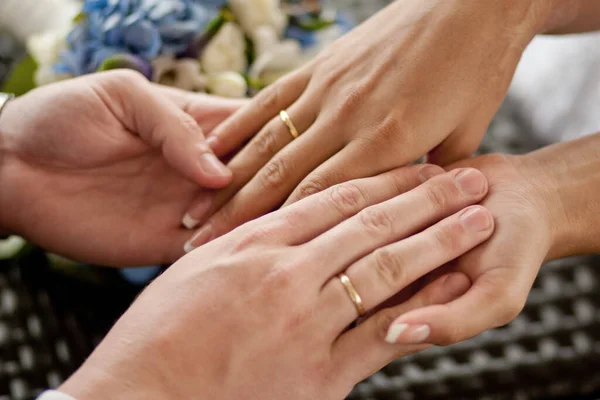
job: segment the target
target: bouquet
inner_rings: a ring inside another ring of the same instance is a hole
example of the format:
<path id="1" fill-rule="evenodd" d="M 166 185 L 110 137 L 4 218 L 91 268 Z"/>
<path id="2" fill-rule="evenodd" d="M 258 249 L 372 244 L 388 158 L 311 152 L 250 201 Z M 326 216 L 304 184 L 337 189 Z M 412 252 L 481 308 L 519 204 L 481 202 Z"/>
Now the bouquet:
<path id="1" fill-rule="evenodd" d="M 71 26 L 31 36 L 26 44 L 35 68 L 31 79 L 34 87 L 95 72 L 119 68 L 135 69 L 154 82 L 194 92 L 204 92 L 227 97 L 249 97 L 287 73 L 297 68 L 315 56 L 318 52 L 348 31 L 352 25 L 344 16 L 325 8 L 319 0 L 86 0 Z"/>

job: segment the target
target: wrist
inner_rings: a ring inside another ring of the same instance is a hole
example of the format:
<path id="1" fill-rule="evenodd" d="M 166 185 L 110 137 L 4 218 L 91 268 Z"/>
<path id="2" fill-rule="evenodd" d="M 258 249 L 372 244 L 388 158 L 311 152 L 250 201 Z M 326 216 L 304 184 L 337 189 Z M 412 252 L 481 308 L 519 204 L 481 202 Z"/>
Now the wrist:
<path id="1" fill-rule="evenodd" d="M 548 260 L 575 255 L 595 253 L 600 251 L 600 247 L 597 238 L 600 233 L 600 225 L 596 217 L 600 214 L 600 147 L 600 133 L 583 139 L 551 146 L 518 158 L 522 168 L 541 202 L 550 227 L 551 243 Z"/>

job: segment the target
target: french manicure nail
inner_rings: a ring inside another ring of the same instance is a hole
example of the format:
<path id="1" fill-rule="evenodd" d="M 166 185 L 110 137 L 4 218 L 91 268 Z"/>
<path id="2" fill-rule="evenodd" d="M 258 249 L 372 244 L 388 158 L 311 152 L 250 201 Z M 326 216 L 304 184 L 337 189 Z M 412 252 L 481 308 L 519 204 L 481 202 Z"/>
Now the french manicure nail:
<path id="1" fill-rule="evenodd" d="M 206 219 L 213 203 L 213 195 L 209 193 L 203 193 L 196 202 L 191 208 L 184 216 L 182 220 L 182 223 L 186 228 L 191 229 L 195 228 L 201 221 Z"/>
<path id="2" fill-rule="evenodd" d="M 194 250 L 196 248 L 189 242 L 191 241 L 189 241 L 185 243 L 184 248 L 185 253 L 188 253 Z"/>
<path id="3" fill-rule="evenodd" d="M 210 153 L 204 153 L 200 158 L 200 166 L 204 173 L 209 176 L 229 176 L 230 172 L 227 168 L 214 154 Z"/>
<path id="4" fill-rule="evenodd" d="M 206 243 L 211 239 L 213 234 L 213 230 L 211 225 L 207 224 L 200 229 L 193 238 L 189 240 L 184 246 L 184 251 L 188 252 Z"/>
<path id="5" fill-rule="evenodd" d="M 468 193 L 472 195 L 477 195 L 482 193 L 485 189 L 486 182 L 482 174 L 476 170 L 471 168 L 460 171 L 455 178 L 463 190 Z"/>
<path id="6" fill-rule="evenodd" d="M 461 214 L 460 219 L 464 226 L 474 232 L 481 232 L 486 231 L 491 228 L 492 223 L 491 218 L 489 214 L 486 210 L 481 207 L 471 207 L 469 208 Z"/>
<path id="7" fill-rule="evenodd" d="M 443 171 L 440 167 L 430 166 L 432 165 L 422 168 L 419 172 L 419 177 L 423 183 L 436 176 L 443 172 Z"/>
<path id="8" fill-rule="evenodd" d="M 388 330 L 385 340 L 387 343 L 394 344 L 421 344 L 428 338 L 431 332 L 429 325 L 419 324 L 415 325 L 404 323 L 393 323 Z"/>
<path id="9" fill-rule="evenodd" d="M 182 224 L 188 229 L 192 229 L 196 227 L 198 225 L 199 221 L 199 220 L 193 218 L 190 214 L 191 213 L 186 213 L 183 218 L 182 220 Z"/>

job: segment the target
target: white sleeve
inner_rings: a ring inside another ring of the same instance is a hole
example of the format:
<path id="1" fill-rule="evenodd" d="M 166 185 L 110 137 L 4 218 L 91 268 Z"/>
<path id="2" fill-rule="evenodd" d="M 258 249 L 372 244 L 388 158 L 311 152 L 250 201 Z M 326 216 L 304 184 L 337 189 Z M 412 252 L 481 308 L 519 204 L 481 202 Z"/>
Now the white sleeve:
<path id="1" fill-rule="evenodd" d="M 55 390 L 50 390 L 42 393 L 36 400 L 78 400 L 71 396 Z"/>

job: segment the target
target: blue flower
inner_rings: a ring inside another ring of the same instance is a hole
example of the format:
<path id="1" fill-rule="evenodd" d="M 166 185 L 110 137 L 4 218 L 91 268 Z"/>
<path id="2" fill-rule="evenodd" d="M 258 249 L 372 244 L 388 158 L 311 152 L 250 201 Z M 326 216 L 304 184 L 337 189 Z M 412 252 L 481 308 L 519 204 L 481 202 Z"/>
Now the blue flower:
<path id="1" fill-rule="evenodd" d="M 178 55 L 185 51 L 198 33 L 203 31 L 209 22 L 225 4 L 227 0 L 85 0 L 83 7 L 85 17 L 73 30 L 68 38 L 68 49 L 61 54 L 61 61 L 54 67 L 57 72 L 78 76 L 96 71 L 104 61 L 115 55 L 129 54 L 148 62 L 163 54 Z"/>

